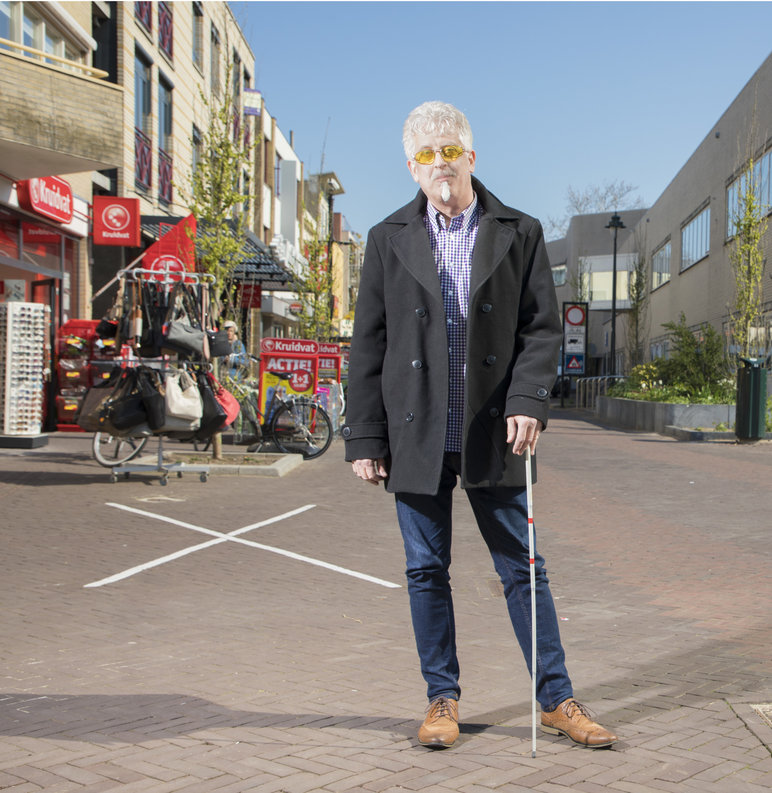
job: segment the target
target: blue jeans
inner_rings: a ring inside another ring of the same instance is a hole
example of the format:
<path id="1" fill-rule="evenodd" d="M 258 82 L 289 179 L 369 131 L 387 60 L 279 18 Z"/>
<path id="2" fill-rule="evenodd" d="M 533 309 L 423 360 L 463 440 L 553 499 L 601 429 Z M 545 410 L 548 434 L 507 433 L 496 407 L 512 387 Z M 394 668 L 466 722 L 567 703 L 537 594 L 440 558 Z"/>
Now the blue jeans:
<path id="1" fill-rule="evenodd" d="M 453 605 L 450 585 L 452 496 L 460 467 L 460 454 L 446 454 L 438 493 L 434 495 L 396 493 L 397 514 L 406 552 L 408 588 L 413 625 L 421 667 L 430 701 L 438 696 L 459 697 L 460 691 Z M 531 600 L 526 487 L 495 487 L 491 488 L 468 488 L 466 492 L 480 531 L 490 551 L 496 570 L 502 581 L 510 620 L 531 673 Z M 573 694 L 560 638 L 558 622 L 542 557 L 537 553 L 535 557 L 537 641 L 536 696 L 543 710 L 550 711 Z"/>

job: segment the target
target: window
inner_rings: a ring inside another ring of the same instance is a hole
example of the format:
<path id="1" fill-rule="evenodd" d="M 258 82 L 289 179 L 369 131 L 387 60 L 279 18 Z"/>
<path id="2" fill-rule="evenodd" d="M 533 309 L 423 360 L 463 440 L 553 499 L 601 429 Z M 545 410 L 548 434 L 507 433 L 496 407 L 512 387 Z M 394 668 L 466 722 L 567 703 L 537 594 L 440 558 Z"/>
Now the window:
<path id="1" fill-rule="evenodd" d="M 200 130 L 193 124 L 192 133 L 192 171 L 195 172 L 198 167 L 202 153 L 202 139 Z"/>
<path id="2" fill-rule="evenodd" d="M 553 282 L 556 287 L 565 285 L 567 282 L 567 266 L 565 264 L 552 267 L 552 274 Z"/>
<path id="3" fill-rule="evenodd" d="M 148 1 L 143 2 L 135 2 L 135 16 L 137 19 L 148 32 L 152 31 L 152 3 Z"/>
<path id="4" fill-rule="evenodd" d="M 220 38 L 216 27 L 212 24 L 211 31 L 210 62 L 210 81 L 212 93 L 217 96 L 219 96 L 221 86 L 220 81 Z"/>
<path id="5" fill-rule="evenodd" d="M 150 134 L 151 128 L 152 63 L 138 50 L 135 55 L 135 127 L 146 135 Z"/>
<path id="6" fill-rule="evenodd" d="M 159 134 L 158 138 L 159 148 L 167 153 L 171 153 L 172 149 L 172 97 L 173 91 L 172 87 L 162 76 L 159 80 Z"/>
<path id="7" fill-rule="evenodd" d="M 152 64 L 138 49 L 135 53 L 135 183 L 138 188 L 144 190 L 149 190 L 151 186 L 152 172 L 152 145 L 150 140 L 152 111 L 151 110 Z"/>
<path id="8" fill-rule="evenodd" d="M 160 49 L 169 59 L 173 59 L 173 13 L 171 3 L 159 2 L 158 7 L 159 27 L 158 36 Z"/>
<path id="9" fill-rule="evenodd" d="M 769 149 L 760 159 L 754 163 L 752 180 L 755 196 L 763 214 L 768 214 L 772 208 L 772 180 L 770 172 L 772 165 L 772 149 Z M 726 199 L 727 210 L 726 235 L 728 240 L 736 234 L 737 217 L 743 212 L 740 203 L 741 197 L 745 190 L 747 174 L 743 173 L 740 177 L 736 178 L 727 188 Z"/>
<path id="10" fill-rule="evenodd" d="M 25 46 L 41 50 L 43 49 L 43 43 L 44 27 L 42 18 L 29 8 L 29 3 L 23 10 L 22 31 L 22 42 Z"/>
<path id="11" fill-rule="evenodd" d="M 652 290 L 670 281 L 671 276 L 671 271 L 670 267 L 671 261 L 671 243 L 670 240 L 654 252 L 652 259 Z"/>
<path id="12" fill-rule="evenodd" d="M 11 20 L 11 4 L 6 0 L 2 0 L 0 3 L 0 37 L 9 40 L 13 40 L 13 36 Z"/>
<path id="13" fill-rule="evenodd" d="M 202 72 L 204 68 L 204 16 L 203 7 L 201 2 L 193 2 L 192 6 L 193 10 L 193 48 L 192 57 L 194 65 Z"/>
<path id="14" fill-rule="evenodd" d="M 274 178 L 274 188 L 275 195 L 278 199 L 281 194 L 281 172 L 282 158 L 277 154 L 275 155 Z"/>
<path id="15" fill-rule="evenodd" d="M 681 229 L 681 271 L 685 270 L 709 254 L 710 245 L 710 207 L 708 206 L 700 212 Z"/>

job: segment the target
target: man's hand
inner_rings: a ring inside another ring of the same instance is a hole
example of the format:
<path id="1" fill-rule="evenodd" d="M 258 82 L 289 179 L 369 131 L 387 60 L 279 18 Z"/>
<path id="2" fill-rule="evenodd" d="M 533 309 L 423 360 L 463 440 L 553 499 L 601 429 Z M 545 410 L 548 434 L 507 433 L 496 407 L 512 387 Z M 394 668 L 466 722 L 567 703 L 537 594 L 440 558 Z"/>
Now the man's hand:
<path id="1" fill-rule="evenodd" d="M 532 454 L 535 452 L 535 448 L 542 429 L 542 423 L 537 419 L 532 417 L 521 415 L 507 416 L 507 443 L 513 444 L 512 448 L 513 454 L 522 455 L 528 446 Z"/>
<path id="2" fill-rule="evenodd" d="M 377 459 L 362 459 L 353 461 L 352 466 L 355 475 L 363 480 L 376 485 L 381 481 L 387 478 L 388 474 L 385 467 L 385 461 L 382 457 Z"/>

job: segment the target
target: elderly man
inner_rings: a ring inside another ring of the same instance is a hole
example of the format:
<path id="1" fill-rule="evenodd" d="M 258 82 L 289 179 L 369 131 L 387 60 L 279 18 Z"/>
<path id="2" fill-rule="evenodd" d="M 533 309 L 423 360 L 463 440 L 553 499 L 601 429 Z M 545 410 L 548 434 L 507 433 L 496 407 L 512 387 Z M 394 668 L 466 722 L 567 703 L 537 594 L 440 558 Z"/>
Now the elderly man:
<path id="1" fill-rule="evenodd" d="M 534 218 L 502 204 L 472 175 L 477 161 L 468 120 L 457 108 L 440 102 L 427 102 L 411 112 L 404 125 L 403 142 L 410 174 L 421 188 L 414 200 L 374 227 L 369 234 L 359 293 L 350 359 L 347 422 L 343 430 L 347 456 L 357 476 L 369 483 L 383 482 L 394 496 L 406 553 L 408 588 L 415 638 L 430 705 L 417 735 L 421 744 L 436 748 L 452 746 L 458 735 L 459 670 L 450 582 L 452 493 L 459 479 L 504 587 L 509 616 L 528 666 L 531 658 L 530 579 L 524 450 L 534 450 L 547 420 L 549 393 L 555 377 L 562 332 L 554 289 L 540 225 Z M 617 738 L 592 720 L 586 708 L 574 699 L 542 556 L 536 555 L 537 659 L 536 686 L 543 730 L 591 747 L 609 747 Z"/>

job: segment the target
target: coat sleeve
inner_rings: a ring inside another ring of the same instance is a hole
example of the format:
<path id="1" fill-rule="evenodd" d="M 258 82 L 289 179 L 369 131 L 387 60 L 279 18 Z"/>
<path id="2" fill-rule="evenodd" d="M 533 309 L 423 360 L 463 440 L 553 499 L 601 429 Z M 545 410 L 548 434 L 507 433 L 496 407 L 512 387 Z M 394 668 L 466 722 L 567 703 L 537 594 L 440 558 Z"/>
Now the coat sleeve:
<path id="1" fill-rule="evenodd" d="M 387 422 L 382 392 L 382 375 L 387 342 L 386 313 L 384 294 L 384 269 L 374 230 L 370 231 L 367 242 L 357 301 L 353 334 L 350 352 L 347 395 L 346 423 L 342 430 L 345 446 L 345 459 L 349 461 L 360 459 L 376 459 L 389 457 Z"/>
<path id="2" fill-rule="evenodd" d="M 550 393 L 556 377 L 562 334 L 562 329 L 552 275 L 541 226 L 535 219 L 525 241 L 524 260 L 526 267 L 521 293 L 516 341 L 517 352 L 506 403 L 506 416 L 523 415 L 536 417 L 546 428 Z"/>

